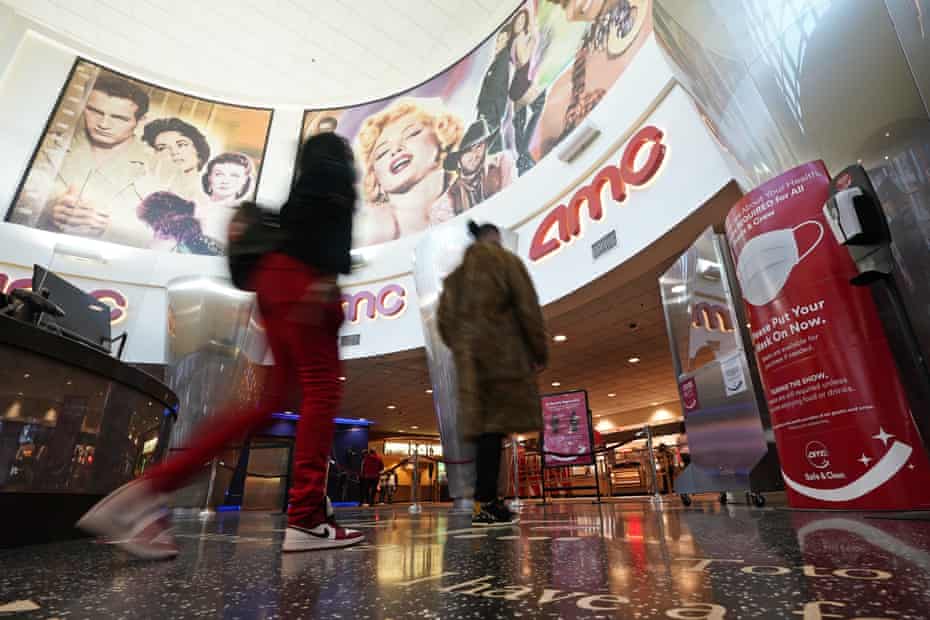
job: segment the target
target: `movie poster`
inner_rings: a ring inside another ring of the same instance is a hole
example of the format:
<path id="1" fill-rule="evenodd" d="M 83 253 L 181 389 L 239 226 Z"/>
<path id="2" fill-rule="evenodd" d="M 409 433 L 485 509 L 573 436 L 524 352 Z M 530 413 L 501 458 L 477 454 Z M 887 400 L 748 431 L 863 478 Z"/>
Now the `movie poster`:
<path id="1" fill-rule="evenodd" d="M 462 214 L 501 191 L 531 169 L 584 120 L 626 68 L 651 31 L 651 0 L 528 0 L 480 46 L 449 69 L 402 95 L 349 108 L 306 111 L 303 126 L 303 137 L 332 130 L 348 139 L 355 149 L 361 175 L 362 202 L 355 228 L 355 247 L 382 243 L 420 232 Z"/>
<path id="2" fill-rule="evenodd" d="M 7 216 L 7 221 L 35 228 L 158 251 L 205 255 L 224 255 L 227 227 L 237 204 L 255 195 L 272 115 L 272 110 L 233 106 L 190 96 L 129 78 L 80 58 L 72 70 Z"/>
<path id="3" fill-rule="evenodd" d="M 586 391 L 575 391 L 543 396 L 541 399 L 543 423 L 542 440 L 545 467 L 581 466 L 594 464 L 593 447 L 593 432 Z"/>

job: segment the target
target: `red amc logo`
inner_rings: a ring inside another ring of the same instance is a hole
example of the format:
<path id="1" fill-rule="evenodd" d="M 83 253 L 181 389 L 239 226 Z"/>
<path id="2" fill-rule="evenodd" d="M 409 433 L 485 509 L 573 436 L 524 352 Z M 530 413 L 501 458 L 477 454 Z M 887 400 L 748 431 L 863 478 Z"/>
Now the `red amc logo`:
<path id="1" fill-rule="evenodd" d="M 662 142 L 665 133 L 653 126 L 646 126 L 641 129 L 629 140 L 617 165 L 609 164 L 595 174 L 591 182 L 579 188 L 567 204 L 560 204 L 547 214 L 540 224 L 532 240 L 529 257 L 533 262 L 538 261 L 552 254 L 582 234 L 580 209 L 586 204 L 589 218 L 597 222 L 603 218 L 602 192 L 609 185 L 612 199 L 620 204 L 626 200 L 629 188 L 641 188 L 647 185 L 658 173 L 665 158 L 667 148 Z M 646 145 L 650 146 L 646 161 L 637 169 L 637 161 Z M 557 226 L 558 235 L 549 235 Z"/>
<path id="2" fill-rule="evenodd" d="M 406 308 L 406 290 L 401 285 L 391 283 L 385 286 L 376 293 L 367 290 L 363 290 L 342 295 L 342 305 L 348 321 L 352 323 L 357 323 L 362 319 L 361 306 L 365 305 L 365 315 L 369 320 L 374 320 L 380 316 L 391 319 L 399 317 Z"/>
<path id="3" fill-rule="evenodd" d="M 101 289 L 90 291 L 89 294 L 100 302 L 105 304 L 110 307 L 111 325 L 116 325 L 122 322 L 126 318 L 128 311 L 129 301 L 124 294 L 117 290 L 113 289 Z M 31 286 L 32 282 L 31 278 L 23 278 L 12 280 L 8 274 L 0 273 L 0 291 L 7 293 L 17 289 L 31 290 Z"/>
<path id="4" fill-rule="evenodd" d="M 705 302 L 698 302 L 693 306 L 692 313 L 692 326 L 695 328 L 702 328 L 708 331 L 718 331 L 726 333 L 734 331 L 734 327 L 730 312 L 726 307 L 716 304 L 712 304 Z"/>

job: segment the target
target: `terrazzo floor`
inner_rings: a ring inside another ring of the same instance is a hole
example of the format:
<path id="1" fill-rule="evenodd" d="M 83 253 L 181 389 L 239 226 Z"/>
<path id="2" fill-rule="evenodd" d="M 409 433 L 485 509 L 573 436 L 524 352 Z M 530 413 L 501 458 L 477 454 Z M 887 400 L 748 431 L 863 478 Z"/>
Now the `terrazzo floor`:
<path id="1" fill-rule="evenodd" d="M 472 530 L 468 515 L 449 515 L 447 506 L 427 506 L 422 514 L 412 517 L 403 506 L 339 511 L 338 519 L 366 531 L 367 543 L 349 550 L 281 555 L 284 519 L 281 515 L 224 513 L 203 521 L 192 514 L 176 518 L 182 554 L 174 562 L 135 561 L 111 546 L 86 540 L 0 551 L 0 617 L 47 618 L 306 618 L 361 619 L 434 618 L 438 619 L 531 618 L 812 618 L 930 618 L 930 522 L 877 519 L 862 514 L 804 512 L 700 502 L 687 509 L 673 500 L 656 509 L 648 501 L 626 500 L 599 506 L 580 502 L 524 507 L 520 526 Z"/>

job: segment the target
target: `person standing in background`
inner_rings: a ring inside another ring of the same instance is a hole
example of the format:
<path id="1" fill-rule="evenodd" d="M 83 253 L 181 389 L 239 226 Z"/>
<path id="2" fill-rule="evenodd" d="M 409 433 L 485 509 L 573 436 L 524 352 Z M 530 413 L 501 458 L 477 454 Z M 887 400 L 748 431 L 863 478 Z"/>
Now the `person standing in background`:
<path id="1" fill-rule="evenodd" d="M 361 472 L 362 494 L 360 504 L 368 503 L 371 506 L 375 506 L 375 501 L 376 491 L 381 472 L 384 466 L 383 461 L 374 448 L 370 449 L 363 460 Z"/>
<path id="2" fill-rule="evenodd" d="M 477 441 L 475 502 L 472 523 L 477 526 L 516 522 L 515 516 L 497 495 L 503 435 L 539 431 L 542 427 L 542 415 L 536 375 L 546 366 L 548 359 L 548 340 L 543 315 L 534 286 L 526 268 L 517 256 L 502 247 L 499 228 L 491 224 L 478 225 L 470 221 L 469 229 L 476 242 L 466 251 L 462 264 L 445 279 L 438 311 L 438 324 L 441 337 L 453 353 L 458 381 L 459 419 L 463 436 Z"/>

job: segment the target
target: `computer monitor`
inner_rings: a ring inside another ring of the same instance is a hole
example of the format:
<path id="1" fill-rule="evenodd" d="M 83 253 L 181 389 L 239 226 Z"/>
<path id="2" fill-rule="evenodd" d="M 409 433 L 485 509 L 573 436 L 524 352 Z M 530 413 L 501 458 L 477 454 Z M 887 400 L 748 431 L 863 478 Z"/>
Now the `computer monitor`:
<path id="1" fill-rule="evenodd" d="M 43 289 L 48 291 L 48 299 L 65 311 L 65 315 L 58 318 L 44 313 L 39 320 L 39 326 L 92 346 L 110 354 L 111 334 L 110 308 L 106 305 L 54 273 L 38 265 L 34 265 L 32 284 L 33 291 L 40 293 Z"/>

